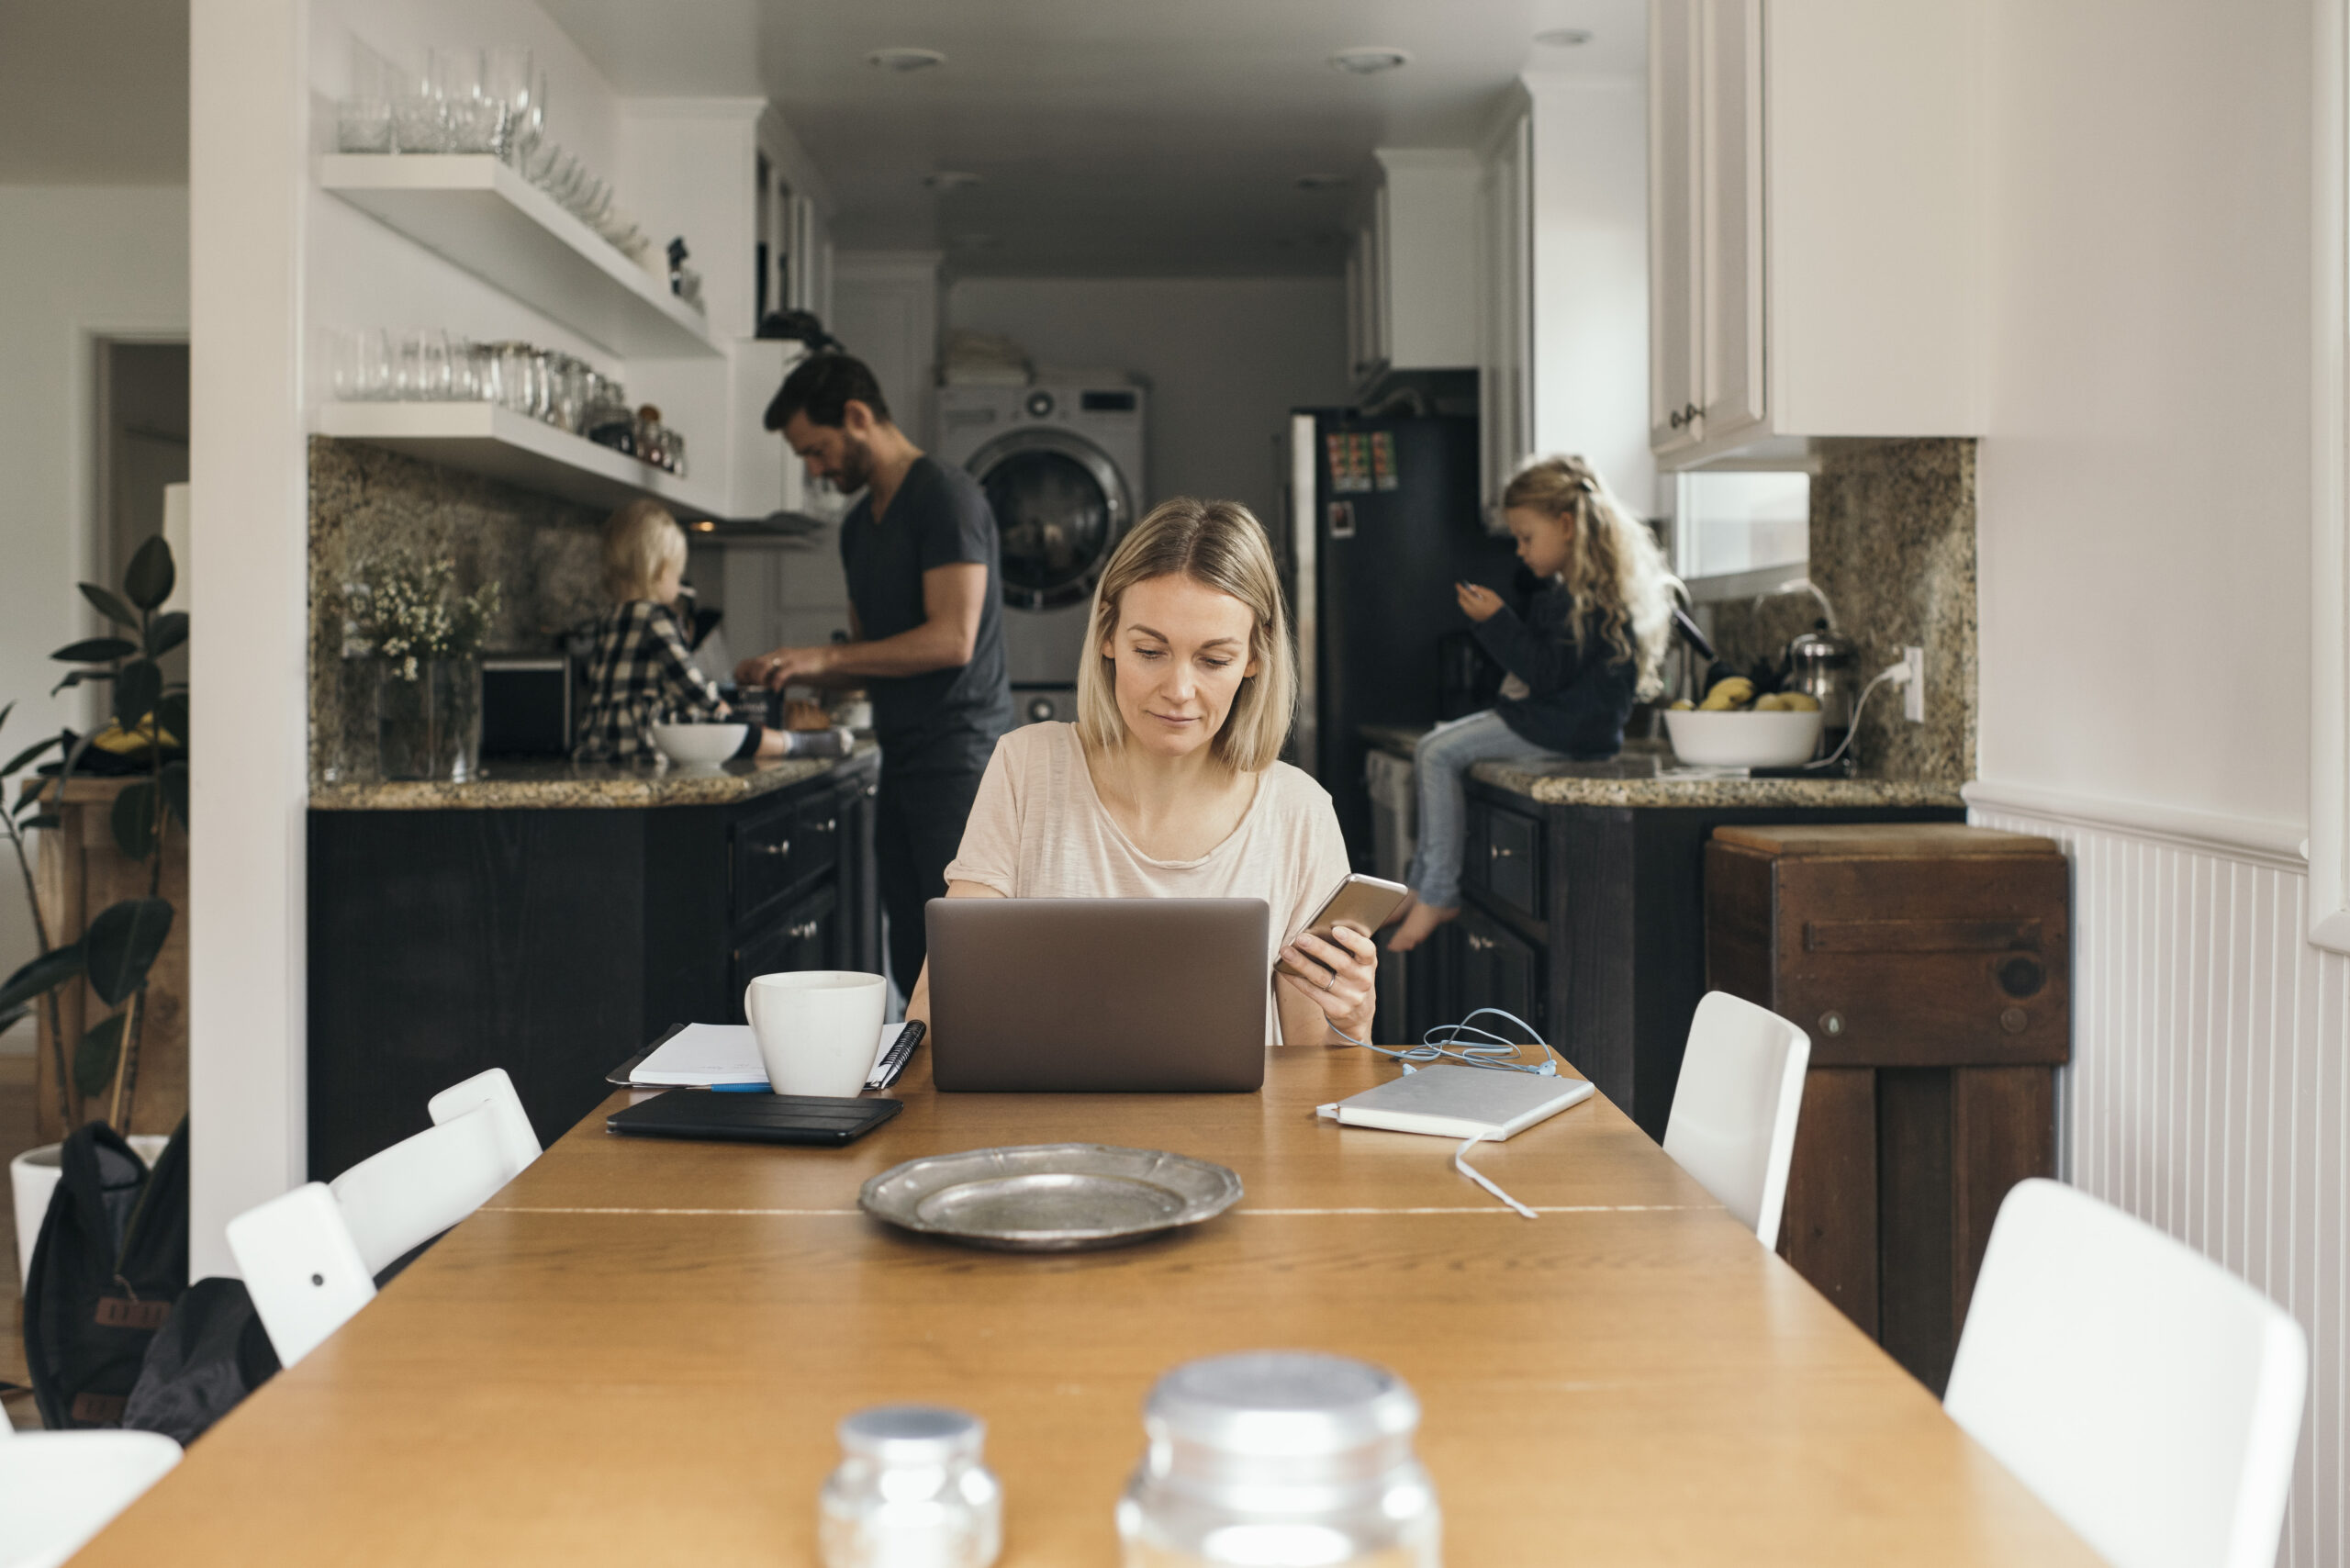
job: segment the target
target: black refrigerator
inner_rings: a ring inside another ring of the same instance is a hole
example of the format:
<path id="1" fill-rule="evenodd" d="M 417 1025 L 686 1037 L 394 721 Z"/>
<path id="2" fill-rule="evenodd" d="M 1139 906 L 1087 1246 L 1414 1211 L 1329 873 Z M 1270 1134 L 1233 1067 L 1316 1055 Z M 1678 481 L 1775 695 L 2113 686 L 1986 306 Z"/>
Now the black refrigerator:
<path id="1" fill-rule="evenodd" d="M 1509 537 L 1487 531 L 1481 504 L 1478 424 L 1467 416 L 1365 417 L 1343 409 L 1294 410 L 1288 435 L 1289 562 L 1298 630 L 1302 686 L 1295 757 L 1331 792 L 1354 865 L 1371 870 L 1371 806 L 1365 784 L 1363 724 L 1427 726 L 1463 706 L 1464 690 L 1497 687 L 1501 674 L 1471 641 L 1451 585 L 1461 579 L 1480 583 L 1522 609 L 1525 587 Z"/>

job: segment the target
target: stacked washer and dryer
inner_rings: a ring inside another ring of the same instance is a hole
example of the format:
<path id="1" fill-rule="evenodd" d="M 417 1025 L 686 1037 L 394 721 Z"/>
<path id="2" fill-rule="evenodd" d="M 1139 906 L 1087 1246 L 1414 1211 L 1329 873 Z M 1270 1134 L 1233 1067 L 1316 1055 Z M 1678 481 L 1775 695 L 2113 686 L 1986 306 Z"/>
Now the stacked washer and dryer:
<path id="1" fill-rule="evenodd" d="M 939 390 L 939 458 L 964 465 L 987 493 L 1002 540 L 1005 639 L 1015 709 L 1021 723 L 1075 718 L 1075 684 L 1093 588 L 1107 560 L 1145 504 L 1145 391 L 1113 378 L 1046 378 L 1020 386 L 948 386 Z"/>

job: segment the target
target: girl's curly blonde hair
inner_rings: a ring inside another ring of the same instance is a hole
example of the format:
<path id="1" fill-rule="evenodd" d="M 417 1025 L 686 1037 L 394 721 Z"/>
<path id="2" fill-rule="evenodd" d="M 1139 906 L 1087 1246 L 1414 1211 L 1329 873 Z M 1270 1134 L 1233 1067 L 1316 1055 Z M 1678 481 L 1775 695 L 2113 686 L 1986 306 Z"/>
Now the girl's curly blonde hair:
<path id="1" fill-rule="evenodd" d="M 1580 648 L 1587 619 L 1595 618 L 1602 636 L 1616 656 L 1636 664 L 1638 697 L 1651 699 L 1662 690 L 1662 663 L 1672 637 L 1674 597 L 1680 588 L 1647 523 L 1610 492 L 1593 466 L 1581 456 L 1557 455 L 1530 460 L 1513 476 L 1502 496 L 1504 510 L 1525 508 L 1572 521 L 1573 536 L 1569 561 L 1559 577 L 1577 605 L 1572 632 Z"/>

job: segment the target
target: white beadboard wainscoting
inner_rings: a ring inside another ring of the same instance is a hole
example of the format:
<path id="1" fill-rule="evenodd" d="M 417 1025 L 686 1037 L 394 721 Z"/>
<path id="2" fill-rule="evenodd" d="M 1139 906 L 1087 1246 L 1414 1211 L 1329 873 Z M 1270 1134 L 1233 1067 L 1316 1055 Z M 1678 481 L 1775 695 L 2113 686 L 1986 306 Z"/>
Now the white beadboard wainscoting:
<path id="1" fill-rule="evenodd" d="M 2308 882 L 2302 829 L 1985 783 L 1965 790 L 1974 823 L 2048 836 L 2062 843 L 2073 864 L 2073 1063 L 2059 1074 L 2059 1162 L 2063 1177 L 2194 1246 L 2287 1306 L 2310 1334 L 2312 1380 L 2280 1562 L 2302 1568 L 2350 1565 L 2350 959 L 2307 943 Z"/>

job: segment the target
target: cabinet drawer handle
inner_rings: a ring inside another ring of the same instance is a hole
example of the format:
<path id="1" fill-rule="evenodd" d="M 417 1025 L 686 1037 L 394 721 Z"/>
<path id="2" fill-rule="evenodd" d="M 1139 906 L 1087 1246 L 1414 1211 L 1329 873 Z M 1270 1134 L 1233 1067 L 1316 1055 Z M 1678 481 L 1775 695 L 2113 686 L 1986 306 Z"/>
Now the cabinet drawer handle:
<path id="1" fill-rule="evenodd" d="M 1466 941 L 1471 949 L 1476 951 L 1493 950 L 1494 945 L 1494 940 L 1472 934 L 1466 934 Z"/>
<path id="2" fill-rule="evenodd" d="M 1513 851 L 1506 847 L 1497 845 L 1490 846 L 1490 858 L 1497 859 L 1513 857 Z"/>
<path id="3" fill-rule="evenodd" d="M 811 921 L 791 925 L 786 934 L 796 940 L 805 940 L 813 938 L 818 933 L 819 927 L 817 922 Z"/>
<path id="4" fill-rule="evenodd" d="M 1697 405 L 1691 403 L 1684 406 L 1683 416 L 1684 422 L 1693 425 L 1701 415 L 1702 411 Z"/>
<path id="5" fill-rule="evenodd" d="M 1685 421 L 1684 413 L 1679 410 L 1673 410 L 1669 416 L 1669 427 L 1674 430 L 1680 430 Z"/>
<path id="6" fill-rule="evenodd" d="M 838 825 L 837 818 L 829 819 L 819 824 L 811 824 L 811 831 L 820 833 L 831 833 L 836 831 Z"/>
<path id="7" fill-rule="evenodd" d="M 753 853 L 783 857 L 789 856 L 791 846 L 789 838 L 770 843 L 753 844 Z"/>

